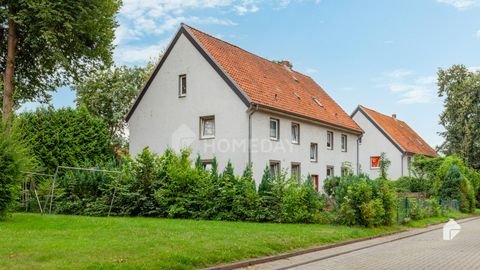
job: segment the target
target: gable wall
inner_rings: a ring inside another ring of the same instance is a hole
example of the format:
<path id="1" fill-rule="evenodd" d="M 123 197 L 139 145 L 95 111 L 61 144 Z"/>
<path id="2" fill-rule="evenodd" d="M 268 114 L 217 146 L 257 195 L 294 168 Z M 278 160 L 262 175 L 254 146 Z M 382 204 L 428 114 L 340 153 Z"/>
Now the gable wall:
<path id="1" fill-rule="evenodd" d="M 235 166 L 235 171 L 238 175 L 243 171 L 248 159 L 247 148 L 240 146 L 235 149 L 235 153 L 229 152 L 233 141 L 246 143 L 248 136 L 248 120 L 247 107 L 211 66 L 186 37 L 182 34 L 168 56 L 129 120 L 130 153 L 134 156 L 147 146 L 156 153 L 161 153 L 170 147 L 177 151 L 186 146 L 190 146 L 193 154 L 191 158 L 196 158 L 197 153 L 201 155 L 202 159 L 212 159 L 215 155 L 219 162 L 219 170 L 223 170 L 229 158 Z M 215 115 L 216 139 L 200 140 L 200 116 Z M 179 98 L 179 74 L 187 74 L 187 97 Z"/>
<path id="2" fill-rule="evenodd" d="M 395 180 L 402 176 L 402 172 L 408 172 L 404 169 L 406 166 L 406 157 L 403 157 L 401 151 L 368 119 L 361 111 L 357 111 L 353 117 L 353 118 L 357 123 L 365 132 L 362 138 L 362 141 L 359 147 L 359 151 L 361 172 L 368 174 L 371 178 L 375 178 L 379 177 L 380 169 L 370 169 L 370 157 L 375 156 L 380 156 L 382 152 L 386 152 L 387 158 L 392 162 L 388 171 L 388 175 L 390 179 Z M 402 158 L 404 162 L 402 163 Z"/>

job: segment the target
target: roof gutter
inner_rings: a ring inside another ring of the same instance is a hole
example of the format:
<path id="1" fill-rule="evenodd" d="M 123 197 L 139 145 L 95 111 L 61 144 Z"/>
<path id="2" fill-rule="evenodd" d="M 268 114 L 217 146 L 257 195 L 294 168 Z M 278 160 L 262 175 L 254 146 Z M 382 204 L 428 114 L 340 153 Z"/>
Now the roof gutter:
<path id="1" fill-rule="evenodd" d="M 364 131 L 362 130 L 358 130 L 343 126 L 330 123 L 313 118 L 284 110 L 273 107 L 262 105 L 258 105 L 257 103 L 257 110 L 276 113 L 284 116 L 306 121 L 315 124 L 334 129 L 341 131 L 347 132 L 358 135 L 363 135 Z"/>

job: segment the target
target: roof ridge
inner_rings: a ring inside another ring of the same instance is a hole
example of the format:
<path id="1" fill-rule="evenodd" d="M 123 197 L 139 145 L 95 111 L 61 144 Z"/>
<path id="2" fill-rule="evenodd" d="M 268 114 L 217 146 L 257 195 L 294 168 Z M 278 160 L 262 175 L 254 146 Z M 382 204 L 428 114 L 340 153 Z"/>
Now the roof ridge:
<path id="1" fill-rule="evenodd" d="M 212 35 L 189 25 L 184 23 L 181 23 L 182 26 L 190 28 L 203 34 L 214 39 L 227 44 L 231 46 L 239 49 L 249 54 L 268 62 L 274 64 L 280 65 L 280 63 L 276 63 L 277 60 L 271 60 L 259 55 L 249 51 L 230 42 L 219 38 Z M 310 78 L 312 78 L 308 75 L 292 69 L 291 72 Z"/>
<path id="2" fill-rule="evenodd" d="M 403 120 L 396 118 L 395 118 L 390 115 L 385 114 L 377 111 L 377 110 L 372 109 L 362 105 L 359 105 L 359 107 L 372 111 L 386 117 L 399 121 L 405 123 Z"/>

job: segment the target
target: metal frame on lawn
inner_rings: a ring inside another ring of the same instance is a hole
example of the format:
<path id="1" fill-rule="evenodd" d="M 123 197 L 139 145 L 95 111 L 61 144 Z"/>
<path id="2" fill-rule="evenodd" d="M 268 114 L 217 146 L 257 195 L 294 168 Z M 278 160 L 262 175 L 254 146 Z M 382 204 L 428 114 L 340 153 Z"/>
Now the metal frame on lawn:
<path id="1" fill-rule="evenodd" d="M 37 193 L 36 184 L 33 178 L 33 176 L 38 176 L 53 177 L 54 175 L 40 173 L 34 172 L 21 172 L 29 176 L 28 179 L 28 184 L 26 178 L 22 183 L 22 192 L 23 190 L 22 197 L 23 195 L 22 200 L 23 199 L 25 203 L 26 211 L 28 211 L 28 200 L 29 202 L 28 194 L 33 190 L 42 216 L 44 212 L 44 208 L 42 208 L 40 200 Z"/>
<path id="2" fill-rule="evenodd" d="M 35 188 L 35 194 L 42 214 L 45 213 L 49 200 L 50 198 L 50 202 L 48 214 L 51 214 L 56 180 L 58 176 L 59 169 L 70 170 L 84 171 L 97 172 L 117 174 L 117 176 L 115 179 L 115 187 L 113 193 L 112 198 L 107 216 L 110 216 L 113 205 L 115 199 L 118 183 L 118 178 L 121 172 L 120 171 L 100 170 L 102 169 L 90 168 L 71 167 L 65 166 L 57 166 L 56 170 L 54 175 L 50 175 L 37 173 L 33 172 L 24 172 L 25 174 L 36 175 L 40 175 L 53 177 L 51 184 L 51 188 L 48 195 L 44 205 L 43 210 L 39 201 L 37 193 Z"/>

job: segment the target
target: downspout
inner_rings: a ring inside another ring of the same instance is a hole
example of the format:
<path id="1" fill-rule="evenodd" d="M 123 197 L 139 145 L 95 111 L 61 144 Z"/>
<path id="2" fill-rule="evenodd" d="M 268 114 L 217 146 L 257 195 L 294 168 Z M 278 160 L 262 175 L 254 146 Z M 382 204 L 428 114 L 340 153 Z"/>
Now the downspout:
<path id="1" fill-rule="evenodd" d="M 402 153 L 401 160 L 401 177 L 405 176 L 404 175 L 404 158 L 406 155 L 406 153 Z"/>
<path id="2" fill-rule="evenodd" d="M 252 116 L 258 109 L 258 105 L 254 104 L 252 104 L 249 109 L 249 120 L 248 126 L 249 124 L 248 131 L 248 164 L 251 165 L 252 153 Z"/>
<path id="3" fill-rule="evenodd" d="M 358 175 L 360 174 L 360 170 L 359 155 L 360 140 L 362 139 L 363 135 L 359 136 L 361 137 L 358 137 L 356 141 L 357 145 L 357 155 L 356 159 L 357 157 L 356 164 L 356 174 Z"/>

